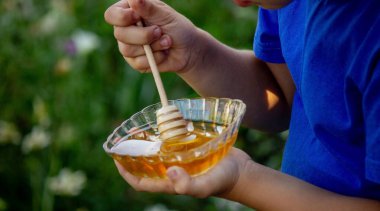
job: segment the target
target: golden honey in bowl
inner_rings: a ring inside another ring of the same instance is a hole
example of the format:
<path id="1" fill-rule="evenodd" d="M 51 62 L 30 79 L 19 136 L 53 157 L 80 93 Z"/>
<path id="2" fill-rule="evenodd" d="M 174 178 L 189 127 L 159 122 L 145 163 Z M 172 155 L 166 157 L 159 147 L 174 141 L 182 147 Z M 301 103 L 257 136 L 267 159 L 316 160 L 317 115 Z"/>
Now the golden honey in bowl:
<path id="1" fill-rule="evenodd" d="M 160 136 L 160 131 L 157 124 L 157 111 L 163 106 L 159 103 L 150 105 L 144 108 L 127 119 L 115 129 L 108 137 L 106 141 L 103 145 L 105 152 L 121 163 L 127 171 L 139 177 L 160 178 L 165 178 L 167 169 L 172 166 L 179 166 L 184 168 L 190 175 L 195 176 L 204 173 L 219 162 L 227 153 L 234 143 L 235 143 L 240 125 L 245 112 L 246 106 L 241 100 L 225 98 L 197 98 L 191 99 L 186 98 L 170 101 L 169 104 L 175 104 L 182 114 L 184 119 L 187 123 L 188 134 L 178 138 L 166 139 Z"/>
<path id="2" fill-rule="evenodd" d="M 179 166 L 185 169 L 191 175 L 198 175 L 203 173 L 212 167 L 222 159 L 234 143 L 237 136 L 237 132 L 225 140 L 218 142 L 212 141 L 225 132 L 226 126 L 213 123 L 197 122 L 192 122 L 193 129 L 187 136 L 170 140 L 165 142 L 157 141 L 157 137 L 150 135 L 140 135 L 140 137 L 147 137 L 148 140 L 138 140 L 132 139 L 135 135 L 130 137 L 123 141 L 125 145 L 129 142 L 131 147 L 141 145 L 140 150 L 136 150 L 129 148 L 130 152 L 122 153 L 115 153 L 111 156 L 120 163 L 126 170 L 132 174 L 140 177 L 161 178 L 165 178 L 167 169 L 172 166 Z M 140 153 L 135 151 L 142 151 Z M 148 139 L 156 140 L 153 141 Z"/>

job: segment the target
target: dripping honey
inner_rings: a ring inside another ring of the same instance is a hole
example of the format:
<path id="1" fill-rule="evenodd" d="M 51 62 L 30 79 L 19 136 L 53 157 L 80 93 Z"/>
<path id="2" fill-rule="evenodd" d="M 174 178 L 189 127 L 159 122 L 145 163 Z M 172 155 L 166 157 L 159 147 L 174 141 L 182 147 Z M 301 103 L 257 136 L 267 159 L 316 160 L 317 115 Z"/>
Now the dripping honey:
<path id="1" fill-rule="evenodd" d="M 198 175 L 205 172 L 216 164 L 223 158 L 234 143 L 237 137 L 237 132 L 225 140 L 221 140 L 217 143 L 215 140 L 226 128 L 226 126 L 217 125 L 213 123 L 193 122 L 194 130 L 188 135 L 196 137 L 186 141 L 180 140 L 185 137 L 171 140 L 162 144 L 160 152 L 155 155 L 145 156 L 139 156 L 135 157 L 126 155 L 118 155 L 114 154 L 113 158 L 117 160 L 126 170 L 132 174 L 140 177 L 159 178 L 165 178 L 167 169 L 172 166 L 179 166 L 183 168 L 191 175 Z"/>

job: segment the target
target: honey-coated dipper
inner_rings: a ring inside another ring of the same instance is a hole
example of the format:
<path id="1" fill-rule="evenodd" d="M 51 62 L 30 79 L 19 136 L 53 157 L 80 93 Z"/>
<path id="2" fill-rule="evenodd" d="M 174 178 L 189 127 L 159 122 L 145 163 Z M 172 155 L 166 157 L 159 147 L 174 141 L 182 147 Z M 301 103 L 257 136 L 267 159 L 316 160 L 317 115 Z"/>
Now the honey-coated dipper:
<path id="1" fill-rule="evenodd" d="M 155 82 L 156 86 L 158 90 L 162 106 L 157 112 L 157 120 L 158 130 L 160 133 L 160 138 L 164 141 L 184 135 L 188 133 L 187 127 L 187 123 L 184 119 L 181 113 L 175 105 L 169 105 L 166 93 L 164 89 L 157 65 L 154 58 L 152 50 L 150 45 L 143 45 L 143 47 L 147 57 Z M 137 22 L 137 26 L 143 27 L 142 21 Z"/>

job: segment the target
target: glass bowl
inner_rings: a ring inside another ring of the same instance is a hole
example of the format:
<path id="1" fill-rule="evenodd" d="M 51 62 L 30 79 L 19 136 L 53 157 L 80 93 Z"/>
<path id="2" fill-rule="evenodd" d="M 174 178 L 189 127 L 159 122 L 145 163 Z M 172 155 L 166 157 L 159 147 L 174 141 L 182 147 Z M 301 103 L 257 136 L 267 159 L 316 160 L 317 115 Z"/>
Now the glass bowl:
<path id="1" fill-rule="evenodd" d="M 187 128 L 193 136 L 202 141 L 191 144 L 184 142 L 186 144 L 174 145 L 168 148 L 176 150 L 162 150 L 165 142 L 160 141 L 156 121 L 156 111 L 162 107 L 160 103 L 151 105 L 143 109 L 126 120 L 111 133 L 103 145 L 104 150 L 114 159 L 118 161 L 129 172 L 136 176 L 154 178 L 166 178 L 166 169 L 172 166 L 179 166 L 185 169 L 190 175 L 195 176 L 204 173 L 220 161 L 228 152 L 236 140 L 240 124 L 245 113 L 246 105 L 240 100 L 224 98 L 196 98 L 192 99 L 180 99 L 169 101 L 169 104 L 175 104 L 188 122 Z M 123 144 L 129 144 L 133 142 L 156 150 L 152 153 L 142 154 L 135 154 L 133 148 L 129 148 L 130 153 L 122 152 L 116 149 Z"/>

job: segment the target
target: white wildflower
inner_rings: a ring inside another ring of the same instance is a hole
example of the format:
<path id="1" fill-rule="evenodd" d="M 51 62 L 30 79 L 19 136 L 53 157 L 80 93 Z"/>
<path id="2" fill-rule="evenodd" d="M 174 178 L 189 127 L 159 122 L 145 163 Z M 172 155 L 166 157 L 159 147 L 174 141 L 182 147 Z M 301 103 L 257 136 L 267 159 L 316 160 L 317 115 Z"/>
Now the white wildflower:
<path id="1" fill-rule="evenodd" d="M 86 176 L 81 170 L 73 172 L 72 170 L 63 167 L 57 176 L 53 177 L 47 179 L 47 183 L 50 191 L 56 195 L 73 196 L 79 195 L 81 191 L 85 186 L 87 180 Z"/>
<path id="2" fill-rule="evenodd" d="M 25 137 L 22 144 L 22 150 L 24 153 L 28 153 L 32 151 L 42 149 L 48 146 L 49 145 L 51 141 L 51 137 L 49 133 L 44 129 L 38 126 L 37 126 L 35 127 L 34 127 L 31 133 L 30 133 L 26 136 Z"/>
<path id="3" fill-rule="evenodd" d="M 54 1 L 50 1 L 50 10 L 40 19 L 38 23 L 39 25 L 39 31 L 37 31 L 41 34 L 49 34 L 57 32 L 61 29 L 66 27 L 72 24 L 73 20 L 73 17 L 69 14 L 68 9 L 68 5 L 64 2 L 66 1 L 62 1 L 52 0 Z"/>
<path id="4" fill-rule="evenodd" d="M 161 204 L 156 204 L 145 208 L 144 211 L 170 211 L 170 209 L 168 209 L 165 205 Z"/>
<path id="5" fill-rule="evenodd" d="M 78 30 L 74 32 L 72 36 L 72 39 L 75 45 L 77 53 L 80 55 L 85 55 L 91 52 L 96 49 L 100 46 L 100 40 L 98 36 L 95 33 L 87 31 L 82 30 Z"/>
<path id="6" fill-rule="evenodd" d="M 11 123 L 5 121 L 1 121 L 0 119 L 0 144 L 8 144 L 6 143 L 15 144 L 19 144 L 21 137 L 21 136 L 15 125 Z"/>
<path id="7" fill-rule="evenodd" d="M 58 30 L 61 24 L 64 17 L 65 17 L 60 11 L 54 10 L 52 10 L 43 16 L 39 23 L 39 28 L 41 33 L 44 34 L 49 34 L 54 32 Z"/>

